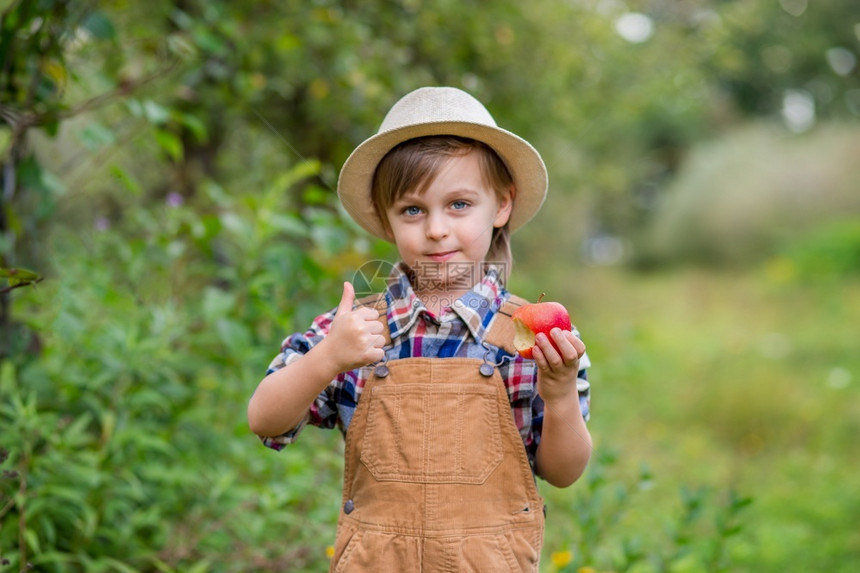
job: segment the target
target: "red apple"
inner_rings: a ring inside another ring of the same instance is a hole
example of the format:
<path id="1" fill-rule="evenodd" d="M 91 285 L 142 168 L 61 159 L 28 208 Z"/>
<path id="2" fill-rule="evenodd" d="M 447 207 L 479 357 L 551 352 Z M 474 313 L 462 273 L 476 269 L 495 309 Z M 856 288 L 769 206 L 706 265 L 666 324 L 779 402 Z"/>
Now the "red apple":
<path id="1" fill-rule="evenodd" d="M 524 305 L 516 309 L 512 315 L 515 331 L 513 344 L 520 356 L 529 359 L 533 359 L 533 349 L 535 345 L 535 335 L 544 332 L 557 351 L 558 348 L 550 336 L 550 331 L 557 327 L 563 330 L 571 330 L 571 322 L 569 314 L 565 307 L 557 302 L 541 302 L 545 293 L 542 293 L 537 302 Z"/>

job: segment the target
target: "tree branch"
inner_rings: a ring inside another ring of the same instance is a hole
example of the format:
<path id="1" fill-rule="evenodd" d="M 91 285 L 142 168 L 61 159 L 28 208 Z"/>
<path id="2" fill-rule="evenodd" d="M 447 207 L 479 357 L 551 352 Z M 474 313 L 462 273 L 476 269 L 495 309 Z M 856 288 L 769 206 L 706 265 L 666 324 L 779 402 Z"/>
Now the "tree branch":
<path id="1" fill-rule="evenodd" d="M 67 119 L 106 105 L 116 99 L 128 96 L 135 91 L 171 72 L 176 66 L 179 60 L 175 58 L 167 67 L 141 79 L 136 82 L 123 84 L 110 91 L 84 101 L 75 106 L 65 110 L 40 114 L 18 110 L 13 106 L 0 104 L 0 116 L 12 126 L 14 131 L 23 131 L 29 128 L 43 125 L 54 121 Z"/>
<path id="2" fill-rule="evenodd" d="M 17 288 L 34 285 L 44 280 L 42 276 L 36 279 L 25 283 L 20 283 L 0 288 L 0 294 L 4 294 L 12 291 Z"/>

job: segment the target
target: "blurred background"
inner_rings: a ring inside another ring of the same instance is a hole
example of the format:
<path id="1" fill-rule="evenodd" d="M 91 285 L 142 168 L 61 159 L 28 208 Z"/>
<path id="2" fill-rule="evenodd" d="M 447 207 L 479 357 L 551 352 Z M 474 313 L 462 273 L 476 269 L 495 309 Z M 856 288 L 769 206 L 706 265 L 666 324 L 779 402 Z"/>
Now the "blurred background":
<path id="1" fill-rule="evenodd" d="M 420 85 L 450 85 L 466 89 L 485 103 L 500 125 L 530 140 L 546 158 L 551 194 L 535 221 L 514 236 L 513 292 L 534 300 L 542 292 L 568 306 L 591 354 L 593 460 L 584 478 L 565 491 L 540 485 L 549 507 L 542 571 L 853 571 L 860 559 L 858 470 L 860 421 L 860 9 L 856 0 L 608 0 L 270 1 L 183 0 L 117 1 L 1 0 L 0 36 L 0 571 L 322 571 L 327 567 L 341 493 L 341 435 L 312 429 L 283 453 L 268 451 L 247 429 L 244 407 L 283 338 L 338 302 L 341 283 L 366 261 L 395 259 L 392 248 L 363 234 L 339 209 L 334 191 L 339 168 L 353 147 L 373 132 L 394 100 Z"/>

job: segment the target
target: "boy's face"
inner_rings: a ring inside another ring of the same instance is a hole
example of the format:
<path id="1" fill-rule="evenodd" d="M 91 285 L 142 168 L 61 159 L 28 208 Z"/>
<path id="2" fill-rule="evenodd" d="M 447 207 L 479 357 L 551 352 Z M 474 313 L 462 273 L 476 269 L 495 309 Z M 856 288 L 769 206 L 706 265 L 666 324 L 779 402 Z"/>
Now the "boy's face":
<path id="1" fill-rule="evenodd" d="M 510 215 L 512 203 L 510 191 L 501 200 L 484 179 L 476 151 L 465 155 L 452 157 L 441 167 L 436 177 L 421 195 L 410 191 L 389 207 L 386 213 L 390 229 L 389 237 L 395 244 L 401 258 L 415 273 L 414 289 L 418 292 L 456 297 L 472 288 L 482 277 L 482 267 L 489 249 L 494 228 L 505 226 Z"/>

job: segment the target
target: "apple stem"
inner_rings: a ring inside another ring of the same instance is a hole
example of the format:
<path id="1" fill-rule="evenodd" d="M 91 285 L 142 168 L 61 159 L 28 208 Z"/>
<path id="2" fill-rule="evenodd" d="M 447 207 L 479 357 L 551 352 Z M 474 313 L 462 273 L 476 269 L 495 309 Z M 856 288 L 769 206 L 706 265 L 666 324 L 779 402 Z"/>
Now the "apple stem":
<path id="1" fill-rule="evenodd" d="M 537 300 L 537 303 L 541 303 L 542 301 L 542 300 L 546 294 L 545 292 L 542 292 Z"/>

